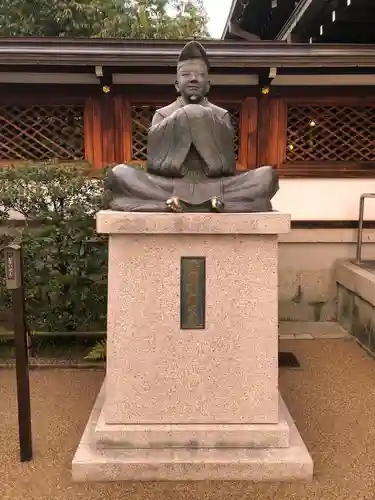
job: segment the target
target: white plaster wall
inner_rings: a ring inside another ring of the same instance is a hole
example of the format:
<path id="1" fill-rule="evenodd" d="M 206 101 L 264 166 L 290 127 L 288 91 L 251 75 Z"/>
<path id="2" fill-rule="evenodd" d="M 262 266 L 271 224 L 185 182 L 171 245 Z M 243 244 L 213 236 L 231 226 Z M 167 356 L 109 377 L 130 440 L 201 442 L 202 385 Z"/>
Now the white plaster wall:
<path id="1" fill-rule="evenodd" d="M 364 193 L 375 192 L 375 179 L 284 179 L 280 179 L 280 189 L 273 200 L 273 205 L 274 209 L 292 214 L 292 220 L 297 221 L 323 221 L 327 220 L 332 221 L 349 221 L 358 220 L 360 196 Z M 365 220 L 375 220 L 375 199 L 370 199 L 365 201 Z"/>

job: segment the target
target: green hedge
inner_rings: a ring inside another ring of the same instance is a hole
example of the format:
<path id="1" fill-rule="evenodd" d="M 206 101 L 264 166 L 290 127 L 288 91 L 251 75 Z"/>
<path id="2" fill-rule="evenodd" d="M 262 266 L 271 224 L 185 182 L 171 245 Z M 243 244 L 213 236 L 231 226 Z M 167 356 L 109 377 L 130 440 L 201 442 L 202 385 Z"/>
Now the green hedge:
<path id="1" fill-rule="evenodd" d="M 95 213 L 103 207 L 103 171 L 94 173 L 89 165 L 84 163 L 65 164 L 49 162 L 41 164 L 27 164 L 7 167 L 0 169 L 0 217 L 4 234 L 1 235 L 1 244 L 16 240 L 22 241 L 24 252 L 27 321 L 30 331 L 96 331 L 105 330 L 107 302 L 107 239 L 95 233 Z M 5 290 L 3 258 L 1 260 L 1 301 L 2 316 L 6 316 L 9 310 L 9 293 Z M 11 214 L 13 210 L 22 214 L 25 218 L 25 224 L 15 227 Z"/>

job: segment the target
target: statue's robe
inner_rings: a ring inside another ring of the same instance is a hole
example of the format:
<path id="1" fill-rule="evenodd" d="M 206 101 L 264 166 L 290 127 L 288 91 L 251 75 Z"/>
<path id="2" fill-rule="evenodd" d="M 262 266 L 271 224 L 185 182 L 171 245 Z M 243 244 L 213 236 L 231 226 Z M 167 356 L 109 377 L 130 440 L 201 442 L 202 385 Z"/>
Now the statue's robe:
<path id="1" fill-rule="evenodd" d="M 195 104 L 185 105 L 179 100 L 159 110 L 155 113 L 148 137 L 148 159 L 147 172 L 124 165 L 115 166 L 109 175 L 107 187 L 111 194 L 110 207 L 115 210 L 134 211 L 166 211 L 166 201 L 172 197 L 178 197 L 188 211 L 200 210 L 215 197 L 222 201 L 224 212 L 251 212 L 268 211 L 272 209 L 270 201 L 278 189 L 277 173 L 270 167 L 264 167 L 236 175 L 236 162 L 233 138 L 234 134 L 229 115 L 227 111 L 206 101 L 201 105 Z"/>

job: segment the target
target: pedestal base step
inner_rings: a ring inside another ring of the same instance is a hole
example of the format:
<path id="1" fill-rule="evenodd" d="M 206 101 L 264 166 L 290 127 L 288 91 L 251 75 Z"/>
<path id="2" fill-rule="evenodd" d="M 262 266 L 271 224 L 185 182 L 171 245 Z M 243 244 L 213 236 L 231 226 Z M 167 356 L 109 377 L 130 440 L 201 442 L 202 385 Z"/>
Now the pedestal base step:
<path id="1" fill-rule="evenodd" d="M 72 463 L 73 480 L 81 482 L 96 482 L 130 480 L 152 481 L 157 480 L 183 481 L 212 480 L 244 480 L 260 482 L 267 481 L 280 481 L 311 480 L 313 473 L 313 462 L 283 401 L 280 405 L 280 421 L 286 421 L 289 427 L 290 446 L 282 448 L 181 448 L 133 449 L 107 445 L 103 448 L 103 443 L 98 441 L 96 430 L 103 403 L 103 393 L 97 400 Z"/>
<path id="2" fill-rule="evenodd" d="M 267 424 L 152 424 L 147 425 L 141 424 L 107 424 L 103 407 L 105 400 L 105 382 L 99 395 L 95 407 L 102 408 L 97 419 L 94 438 L 99 448 L 142 449 L 168 449 L 172 448 L 185 449 L 195 448 L 196 449 L 207 448 L 211 449 L 222 448 L 287 448 L 290 444 L 290 432 L 289 425 L 285 418 L 284 403 L 280 397 L 279 405 L 281 409 L 279 423 Z"/>

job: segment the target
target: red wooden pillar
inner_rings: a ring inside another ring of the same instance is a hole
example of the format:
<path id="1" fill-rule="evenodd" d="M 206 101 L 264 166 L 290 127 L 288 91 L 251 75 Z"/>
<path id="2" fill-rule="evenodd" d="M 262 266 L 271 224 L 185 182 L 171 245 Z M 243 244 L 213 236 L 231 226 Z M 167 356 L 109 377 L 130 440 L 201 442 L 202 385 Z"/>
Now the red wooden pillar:
<path id="1" fill-rule="evenodd" d="M 86 101 L 84 113 L 84 129 L 85 151 L 85 159 L 91 163 L 94 168 L 102 168 L 117 161 L 116 140 L 116 134 L 117 130 L 116 123 L 116 104 L 115 100 L 112 96 L 104 95 L 106 96 L 91 97 Z"/>
<path id="2" fill-rule="evenodd" d="M 280 99 L 273 98 L 267 95 L 260 98 L 259 107 L 258 132 L 258 147 L 257 162 L 258 166 L 264 165 L 279 166 L 283 163 L 285 155 L 286 114 L 286 107 L 284 102 Z"/>
<path id="3" fill-rule="evenodd" d="M 100 102 L 95 98 L 91 97 L 85 102 L 84 117 L 84 130 L 85 152 L 85 159 L 91 163 L 94 168 L 102 168 L 103 164 L 102 139 L 101 110 Z"/>
<path id="4" fill-rule="evenodd" d="M 258 113 L 258 105 L 256 97 L 248 97 L 243 102 L 241 111 L 240 130 L 240 149 L 238 170 L 244 170 L 253 169 L 256 167 L 257 153 L 257 135 Z"/>
<path id="5" fill-rule="evenodd" d="M 115 118 L 114 129 L 115 159 L 116 163 L 122 163 L 131 161 L 132 157 L 132 111 L 131 102 L 123 96 L 119 95 L 115 97 L 114 104 L 114 114 Z"/>

